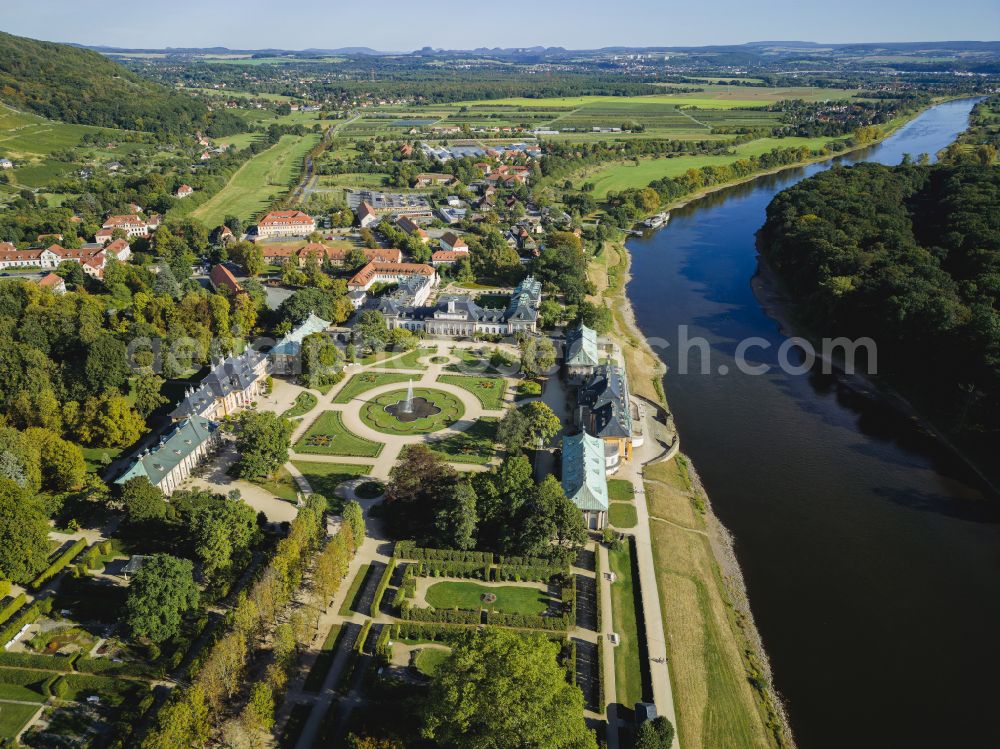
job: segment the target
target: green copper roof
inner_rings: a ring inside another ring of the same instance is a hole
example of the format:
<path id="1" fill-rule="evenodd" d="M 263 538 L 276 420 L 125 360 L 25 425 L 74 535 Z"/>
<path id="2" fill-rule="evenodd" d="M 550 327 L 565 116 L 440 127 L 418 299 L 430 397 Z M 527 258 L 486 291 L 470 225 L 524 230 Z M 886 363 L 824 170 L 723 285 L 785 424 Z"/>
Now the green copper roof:
<path id="1" fill-rule="evenodd" d="M 136 477 L 145 477 L 154 485 L 158 485 L 181 461 L 209 439 L 218 427 L 215 423 L 203 418 L 193 417 L 178 423 L 172 431 L 161 439 L 160 443 L 139 455 L 130 468 L 115 481 L 118 485 Z"/>
<path id="2" fill-rule="evenodd" d="M 309 317 L 278 342 L 271 351 L 270 355 L 298 356 L 302 341 L 309 335 L 327 330 L 331 323 L 310 312 Z"/>
<path id="3" fill-rule="evenodd" d="M 566 335 L 567 347 L 565 361 L 566 365 L 592 366 L 596 367 L 600 363 L 596 332 L 581 323 L 578 328 L 568 331 Z"/>
<path id="4" fill-rule="evenodd" d="M 576 435 L 564 437 L 562 444 L 562 486 L 568 498 L 582 511 L 607 511 L 609 506 L 603 440 L 582 432 Z"/>

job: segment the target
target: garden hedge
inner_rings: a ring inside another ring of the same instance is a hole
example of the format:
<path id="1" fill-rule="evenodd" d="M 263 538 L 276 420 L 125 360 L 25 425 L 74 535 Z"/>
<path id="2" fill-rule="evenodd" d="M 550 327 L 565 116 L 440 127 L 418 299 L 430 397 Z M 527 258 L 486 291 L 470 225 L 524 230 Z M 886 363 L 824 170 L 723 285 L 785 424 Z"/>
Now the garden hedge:
<path id="1" fill-rule="evenodd" d="M 371 604 L 370 611 L 370 616 L 375 618 L 379 615 L 380 605 L 384 595 L 388 587 L 397 562 L 396 558 L 392 557 L 386 567 L 380 580 Z"/>
<path id="2" fill-rule="evenodd" d="M 65 568 L 87 545 L 86 539 L 79 539 L 63 552 L 41 573 L 30 583 L 30 587 L 35 590 L 39 589 L 49 580 Z"/>
<path id="3" fill-rule="evenodd" d="M 4 623 L 27 603 L 27 599 L 26 594 L 22 593 L 12 599 L 0 609 L 0 624 Z"/>

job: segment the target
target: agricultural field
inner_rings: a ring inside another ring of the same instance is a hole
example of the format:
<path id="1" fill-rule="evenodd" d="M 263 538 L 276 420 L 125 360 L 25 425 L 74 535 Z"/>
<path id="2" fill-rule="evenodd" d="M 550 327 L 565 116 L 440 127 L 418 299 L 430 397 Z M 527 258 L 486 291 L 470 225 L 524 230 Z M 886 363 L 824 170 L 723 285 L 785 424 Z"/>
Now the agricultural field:
<path id="1" fill-rule="evenodd" d="M 236 215 L 246 219 L 263 210 L 278 196 L 287 190 L 299 173 L 305 154 L 318 142 L 319 134 L 310 134 L 304 137 L 286 135 L 274 146 L 251 159 L 236 172 L 227 186 L 192 212 L 192 216 L 210 227 L 219 226 L 227 215 Z"/>
<path id="2" fill-rule="evenodd" d="M 707 166 L 724 166 L 746 157 L 760 155 L 777 148 L 790 148 L 805 147 L 816 150 L 836 139 L 827 137 L 810 138 L 788 137 L 784 138 L 762 138 L 734 146 L 731 154 L 720 155 L 710 154 L 684 155 L 671 158 L 649 159 L 640 160 L 638 166 L 633 162 L 616 162 L 578 173 L 573 181 L 576 187 L 585 182 L 593 183 L 595 197 L 604 198 L 608 192 L 647 186 L 650 182 L 667 177 L 677 177 L 689 169 Z"/>

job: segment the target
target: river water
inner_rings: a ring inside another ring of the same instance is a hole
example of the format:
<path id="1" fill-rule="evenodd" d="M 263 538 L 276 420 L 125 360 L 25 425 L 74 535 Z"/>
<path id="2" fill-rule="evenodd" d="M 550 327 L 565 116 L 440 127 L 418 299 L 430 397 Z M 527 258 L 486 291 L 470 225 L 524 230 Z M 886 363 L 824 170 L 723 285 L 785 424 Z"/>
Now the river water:
<path id="1" fill-rule="evenodd" d="M 826 163 L 788 171 L 716 193 L 673 212 L 668 226 L 648 237 L 629 240 L 633 273 L 627 291 L 643 334 L 673 343 L 660 353 L 670 369 L 663 381 L 687 453 L 692 456 L 719 518 L 733 532 L 754 615 L 772 664 L 776 687 L 786 700 L 793 731 L 800 749 L 1000 747 L 1000 722 L 994 718 L 1000 688 L 1000 511 L 971 472 L 941 445 L 878 400 L 856 394 L 832 377 L 813 372 L 793 376 L 776 369 L 776 350 L 785 338 L 750 290 L 757 262 L 754 236 L 775 193 L 830 166 Z M 898 164 L 904 154 L 936 153 L 965 129 L 972 101 L 964 100 L 931 108 L 877 147 L 841 160 Z M 689 374 L 678 373 L 678 326 L 710 341 L 711 373 L 701 376 L 697 353 L 690 357 Z M 755 349 L 751 361 L 773 365 L 764 377 L 741 374 L 734 365 L 735 345 L 748 336 L 761 336 L 773 345 L 767 350 Z"/>

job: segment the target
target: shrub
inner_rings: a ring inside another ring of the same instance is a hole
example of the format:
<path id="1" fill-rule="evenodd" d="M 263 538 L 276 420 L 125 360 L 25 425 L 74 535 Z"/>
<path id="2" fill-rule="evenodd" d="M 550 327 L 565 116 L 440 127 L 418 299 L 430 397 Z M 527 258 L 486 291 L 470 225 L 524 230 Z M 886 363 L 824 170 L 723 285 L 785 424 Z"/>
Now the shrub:
<path id="1" fill-rule="evenodd" d="M 370 632 L 372 621 L 368 619 L 364 624 L 354 645 L 354 652 L 359 654 L 363 652 L 364 646 Z"/>
<path id="2" fill-rule="evenodd" d="M 9 580 L 0 578 L 0 598 L 2 598 L 10 593 L 11 587 L 11 581 Z"/>
<path id="3" fill-rule="evenodd" d="M 0 624 L 4 623 L 27 603 L 27 598 L 25 594 L 21 593 L 3 606 L 0 610 Z"/>
<path id="4" fill-rule="evenodd" d="M 63 552 L 41 573 L 30 583 L 30 587 L 35 590 L 39 589 L 49 580 L 65 568 L 70 562 L 75 557 L 86 547 L 87 543 L 84 539 L 79 539 Z"/>
<path id="5" fill-rule="evenodd" d="M 51 598 L 44 601 L 34 603 L 9 622 L 0 631 L 0 644 L 5 644 L 15 636 L 26 624 L 30 624 L 37 620 L 44 613 L 48 613 L 51 609 Z"/>
<path id="6" fill-rule="evenodd" d="M 396 566 L 397 561 L 395 557 L 391 558 L 384 571 L 377 587 L 370 609 L 370 615 L 374 618 L 378 616 L 381 602 L 388 587 L 394 570 Z"/>

